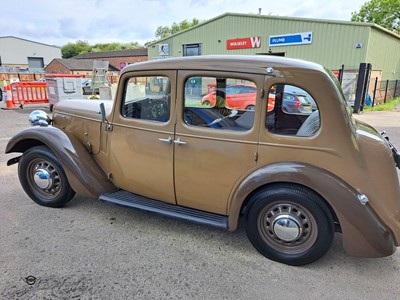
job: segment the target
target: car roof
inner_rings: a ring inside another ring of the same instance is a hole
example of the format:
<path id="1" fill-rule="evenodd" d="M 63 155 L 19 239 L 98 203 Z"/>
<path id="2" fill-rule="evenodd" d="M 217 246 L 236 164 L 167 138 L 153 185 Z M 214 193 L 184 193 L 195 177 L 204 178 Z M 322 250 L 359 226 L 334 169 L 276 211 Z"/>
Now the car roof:
<path id="1" fill-rule="evenodd" d="M 236 71 L 241 70 L 242 72 L 268 74 L 267 68 L 290 68 L 311 69 L 323 72 L 325 72 L 324 68 L 318 64 L 302 60 L 282 57 L 263 55 L 206 55 L 204 56 L 197 56 L 162 59 L 141 62 L 129 65 L 123 69 L 123 73 L 133 71 L 147 70 L 151 69 L 155 70 L 159 69 L 170 70 L 191 70 L 195 69 L 200 70 L 213 70 Z"/>

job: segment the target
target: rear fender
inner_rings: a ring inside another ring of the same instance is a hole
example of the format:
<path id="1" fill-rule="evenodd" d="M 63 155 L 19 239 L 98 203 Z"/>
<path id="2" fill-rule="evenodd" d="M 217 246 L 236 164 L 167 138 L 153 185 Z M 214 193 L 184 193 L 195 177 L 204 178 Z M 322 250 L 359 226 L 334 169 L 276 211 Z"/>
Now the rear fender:
<path id="1" fill-rule="evenodd" d="M 245 178 L 236 189 L 231 198 L 231 202 L 229 208 L 229 216 L 228 227 L 230 231 L 236 229 L 238 218 L 243 206 L 251 196 L 253 192 L 262 187 L 281 182 L 297 184 L 304 186 L 318 193 L 327 203 L 332 209 L 336 215 L 341 227 L 343 238 L 343 246 L 346 252 L 350 255 L 364 257 L 379 257 L 391 255 L 395 250 L 393 234 L 368 204 L 362 205 L 359 199 L 360 193 L 332 173 L 317 167 L 310 165 L 292 162 L 285 163 L 276 163 L 259 169 Z"/>
<path id="2" fill-rule="evenodd" d="M 19 152 L 22 153 L 35 146 L 44 145 L 48 147 L 55 155 L 61 164 L 65 172 L 69 182 L 74 191 L 80 195 L 97 198 L 101 194 L 105 192 L 110 192 L 116 190 L 103 171 L 87 150 L 76 138 L 68 136 L 61 130 L 52 126 L 43 127 L 35 126 L 26 129 L 16 134 L 8 143 L 6 147 L 5 153 Z M 9 159 L 8 165 L 18 162 L 20 158 Z"/>

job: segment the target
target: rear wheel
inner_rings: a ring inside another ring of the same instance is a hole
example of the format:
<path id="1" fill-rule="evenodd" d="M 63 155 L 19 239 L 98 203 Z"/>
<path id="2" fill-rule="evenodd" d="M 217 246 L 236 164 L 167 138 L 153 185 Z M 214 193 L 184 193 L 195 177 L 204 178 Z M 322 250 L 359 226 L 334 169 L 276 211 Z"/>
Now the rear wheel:
<path id="1" fill-rule="evenodd" d="M 318 195 L 308 189 L 294 185 L 282 184 L 270 188 L 266 188 L 256 193 L 250 200 L 252 204 L 246 216 L 246 231 L 249 239 L 255 248 L 262 254 L 272 260 L 291 265 L 304 265 L 312 262 L 323 256 L 329 249 L 333 239 L 334 231 L 334 222 L 328 207 Z"/>
<path id="2" fill-rule="evenodd" d="M 255 106 L 253 105 L 248 105 L 246 108 L 246 110 L 254 111 L 255 110 Z"/>
<path id="3" fill-rule="evenodd" d="M 202 104 L 202 106 L 209 107 L 211 106 L 211 103 L 207 100 L 208 101 L 204 101 Z"/>
<path id="4" fill-rule="evenodd" d="M 18 170 L 19 178 L 22 186 L 29 197 L 38 204 L 51 207 L 61 207 L 71 200 L 75 194 L 68 181 L 62 166 L 52 152 L 46 146 L 36 146 L 26 151 L 20 159 Z"/>

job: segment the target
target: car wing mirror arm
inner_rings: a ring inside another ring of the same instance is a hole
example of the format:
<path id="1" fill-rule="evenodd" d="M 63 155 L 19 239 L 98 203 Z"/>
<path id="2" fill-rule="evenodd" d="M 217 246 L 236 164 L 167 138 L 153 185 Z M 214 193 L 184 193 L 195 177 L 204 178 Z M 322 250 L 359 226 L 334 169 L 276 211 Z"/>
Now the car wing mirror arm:
<path id="1" fill-rule="evenodd" d="M 105 127 L 106 131 L 111 131 L 112 127 L 112 126 L 108 120 L 106 116 L 106 113 L 104 103 L 102 103 L 104 102 L 100 103 L 100 109 L 99 113 L 101 118 L 101 124 L 105 124 L 106 125 Z"/>

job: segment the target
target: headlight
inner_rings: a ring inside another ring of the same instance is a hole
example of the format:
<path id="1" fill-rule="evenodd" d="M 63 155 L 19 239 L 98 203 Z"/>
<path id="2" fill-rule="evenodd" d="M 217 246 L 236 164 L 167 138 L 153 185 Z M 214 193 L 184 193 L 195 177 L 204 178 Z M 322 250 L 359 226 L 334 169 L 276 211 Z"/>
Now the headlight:
<path id="1" fill-rule="evenodd" d="M 46 112 L 45 112 L 41 110 L 35 110 L 31 112 L 29 116 L 29 120 L 32 126 L 37 126 L 35 125 L 44 126 L 48 126 L 51 120 L 50 119 Z"/>

